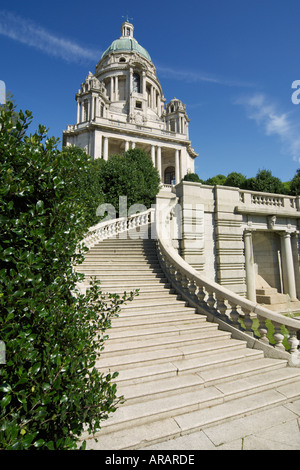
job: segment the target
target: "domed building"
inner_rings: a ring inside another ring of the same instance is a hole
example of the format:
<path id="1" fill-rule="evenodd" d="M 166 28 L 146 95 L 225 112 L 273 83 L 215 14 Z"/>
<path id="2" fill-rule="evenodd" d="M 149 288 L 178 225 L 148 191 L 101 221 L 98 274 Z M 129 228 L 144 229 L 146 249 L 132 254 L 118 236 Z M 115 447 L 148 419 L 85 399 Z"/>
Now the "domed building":
<path id="1" fill-rule="evenodd" d="M 95 158 L 102 158 L 106 160 L 113 154 L 122 154 L 130 148 L 138 147 L 149 153 L 160 175 L 162 183 L 168 185 L 173 183 L 177 184 L 186 173 L 194 172 L 194 160 L 197 155 L 191 146 L 189 138 L 189 121 L 186 111 L 186 106 L 179 100 L 175 98 L 166 104 L 161 85 L 156 74 L 156 69 L 147 50 L 141 46 L 133 36 L 134 27 L 128 20 L 121 25 L 121 37 L 113 41 L 103 54 L 95 69 L 94 75 L 90 72 L 76 95 L 77 107 L 77 121 L 75 125 L 69 125 L 63 133 L 63 146 L 75 145 L 85 149 L 88 154 Z"/>

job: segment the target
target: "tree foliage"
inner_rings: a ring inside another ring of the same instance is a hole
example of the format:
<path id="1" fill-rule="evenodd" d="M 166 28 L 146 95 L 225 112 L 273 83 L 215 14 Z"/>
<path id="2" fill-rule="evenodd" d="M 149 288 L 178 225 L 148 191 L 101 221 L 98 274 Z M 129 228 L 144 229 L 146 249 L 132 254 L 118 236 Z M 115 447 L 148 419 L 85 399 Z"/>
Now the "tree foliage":
<path id="1" fill-rule="evenodd" d="M 104 199 L 104 203 L 111 204 L 116 210 L 116 214 L 118 217 L 119 209 L 119 196 L 126 196 L 127 200 L 127 209 L 134 204 L 140 204 L 149 209 L 154 202 L 160 186 L 160 178 L 157 169 L 154 167 L 150 156 L 141 149 L 136 148 L 129 150 L 122 155 L 115 155 L 110 157 L 108 161 L 102 161 L 99 164 L 97 159 L 94 164 L 97 166 L 98 179 Z"/>
<path id="2" fill-rule="evenodd" d="M 300 194 L 300 169 L 297 169 L 296 173 L 290 183 L 290 191 L 292 195 L 299 196 Z"/>
<path id="3" fill-rule="evenodd" d="M 236 172 L 232 172 L 228 174 L 224 183 L 225 186 L 227 186 L 243 188 L 245 187 L 246 178 L 243 174 Z"/>
<path id="4" fill-rule="evenodd" d="M 222 174 L 219 174 L 215 176 L 210 178 L 205 181 L 205 184 L 210 185 L 224 185 L 226 180 L 226 176 Z"/>
<path id="5" fill-rule="evenodd" d="M 273 176 L 270 170 L 263 169 L 258 171 L 255 177 L 245 178 L 247 177 L 238 172 L 230 172 L 227 176 L 219 174 L 204 181 L 204 184 L 211 185 L 220 185 L 236 187 L 253 191 L 292 195 L 300 195 L 300 170 L 299 168 L 291 181 L 283 182 L 277 177 Z M 202 182 L 198 175 L 195 176 Z"/>
<path id="6" fill-rule="evenodd" d="M 16 114 L 11 104 L 0 114 L 0 158 L 1 162 L 0 187 L 1 220 L 0 237 L 0 338 L 6 345 L 6 363 L 0 366 L 0 449 L 75 449 L 83 429 L 92 432 L 100 428 L 102 420 L 107 418 L 117 405 L 116 386 L 111 383 L 112 377 L 101 373 L 96 367 L 98 358 L 104 346 L 106 328 L 110 327 L 111 319 L 118 314 L 121 304 L 128 298 L 103 294 L 95 281 L 85 295 L 79 293 L 76 286 L 83 276 L 74 272 L 73 265 L 83 261 L 84 250 L 78 246 L 90 223 L 86 210 L 91 201 L 82 202 L 78 181 L 88 184 L 90 176 L 90 161 L 86 154 L 75 149 L 57 150 L 57 140 L 47 137 L 46 129 L 42 126 L 32 135 L 27 135 L 32 116 L 28 111 Z"/>
<path id="7" fill-rule="evenodd" d="M 202 181 L 196 173 L 188 173 L 184 176 L 183 181 L 187 181 L 194 182 L 203 183 L 203 179 Z"/>
<path id="8" fill-rule="evenodd" d="M 246 182 L 245 187 L 246 189 L 261 192 L 266 192 L 280 194 L 284 194 L 285 190 L 284 186 L 280 179 L 272 175 L 270 170 L 263 169 L 258 171 L 255 178 L 249 178 Z"/>

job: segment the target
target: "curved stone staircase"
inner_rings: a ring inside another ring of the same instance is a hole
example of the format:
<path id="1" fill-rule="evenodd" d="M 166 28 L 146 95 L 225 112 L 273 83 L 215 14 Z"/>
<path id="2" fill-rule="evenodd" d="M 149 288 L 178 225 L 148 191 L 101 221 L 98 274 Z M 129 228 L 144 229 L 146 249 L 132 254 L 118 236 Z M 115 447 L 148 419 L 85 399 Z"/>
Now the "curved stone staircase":
<path id="1" fill-rule="evenodd" d="M 88 276 L 95 276 L 100 279 L 103 291 L 121 293 L 138 288 L 141 293 L 121 309 L 120 317 L 113 320 L 111 329 L 107 331 L 109 337 L 97 366 L 103 372 L 119 372 L 117 383 L 118 396 L 124 395 L 126 401 L 102 425 L 101 431 L 95 436 L 98 442 L 89 436 L 84 436 L 87 441 L 87 449 L 142 449 L 147 446 L 202 429 L 209 426 L 278 406 L 300 395 L 300 368 L 287 367 L 287 360 L 265 358 L 262 351 L 248 348 L 246 342 L 230 338 L 232 333 L 218 330 L 218 324 L 208 322 L 205 315 L 200 315 L 176 294 L 168 283 L 160 266 L 154 240 L 127 239 L 107 239 L 97 244 L 87 253 L 84 263 L 76 269 Z"/>

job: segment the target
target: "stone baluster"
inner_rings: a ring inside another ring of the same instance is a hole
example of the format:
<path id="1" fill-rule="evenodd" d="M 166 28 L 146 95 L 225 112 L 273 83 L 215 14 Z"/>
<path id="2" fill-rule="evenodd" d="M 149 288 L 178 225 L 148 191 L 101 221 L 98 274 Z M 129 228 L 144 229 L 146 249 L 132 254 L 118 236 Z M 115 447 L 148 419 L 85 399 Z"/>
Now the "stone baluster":
<path id="1" fill-rule="evenodd" d="M 208 294 L 207 303 L 209 311 L 214 314 L 216 313 L 215 306 L 216 300 L 214 296 L 214 292 L 212 291 L 208 291 Z"/>
<path id="2" fill-rule="evenodd" d="M 295 330 L 288 328 L 287 328 L 289 333 L 288 342 L 290 345 L 290 353 L 292 354 L 298 351 L 299 341 L 297 338 L 297 333 Z"/>
<path id="3" fill-rule="evenodd" d="M 181 284 L 183 289 L 185 293 L 189 294 L 190 290 L 189 292 L 189 286 L 190 282 L 187 276 L 183 274 L 182 277 Z"/>
<path id="4" fill-rule="evenodd" d="M 283 344 L 284 336 L 281 332 L 281 325 L 277 323 L 273 322 L 273 325 L 275 329 L 275 331 L 273 335 L 273 337 L 275 341 L 275 348 L 280 350 L 285 351 L 285 348 Z"/>
<path id="5" fill-rule="evenodd" d="M 245 327 L 245 333 L 251 336 L 253 336 L 252 326 L 253 322 L 250 315 L 251 313 L 251 311 L 244 308 L 242 308 L 243 314 L 244 312 L 244 317 L 243 319 Z"/>
<path id="6" fill-rule="evenodd" d="M 237 309 L 237 305 L 229 302 L 230 306 L 231 306 L 230 317 L 232 321 L 233 326 L 238 329 L 240 329 L 240 325 L 239 321 L 240 315 Z"/>
<path id="7" fill-rule="evenodd" d="M 217 303 L 216 310 L 221 314 L 219 315 L 221 319 L 222 320 L 226 322 L 228 321 L 228 318 L 226 314 L 227 308 L 226 304 L 225 303 L 223 298 L 217 297 Z"/>
<path id="8" fill-rule="evenodd" d="M 258 331 L 260 335 L 260 341 L 264 342 L 265 344 L 269 344 L 269 339 L 267 338 L 268 330 L 266 326 L 265 318 L 264 318 L 258 315 L 259 325 Z"/>
<path id="9" fill-rule="evenodd" d="M 198 298 L 196 294 L 196 293 L 198 289 L 198 287 L 196 283 L 194 282 L 196 281 L 191 280 L 190 282 L 189 289 L 191 297 L 195 300 L 195 299 L 197 300 Z"/>
<path id="10" fill-rule="evenodd" d="M 205 300 L 206 294 L 205 290 L 204 290 L 203 286 L 201 286 L 198 288 L 197 297 L 199 305 L 201 308 L 205 309 L 207 308 L 207 304 Z"/>

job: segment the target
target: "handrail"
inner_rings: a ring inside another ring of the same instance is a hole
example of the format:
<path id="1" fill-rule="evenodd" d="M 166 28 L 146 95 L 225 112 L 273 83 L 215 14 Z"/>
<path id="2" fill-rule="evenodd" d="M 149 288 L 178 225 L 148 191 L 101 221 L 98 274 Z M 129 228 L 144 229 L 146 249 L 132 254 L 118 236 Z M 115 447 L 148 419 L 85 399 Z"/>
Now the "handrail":
<path id="1" fill-rule="evenodd" d="M 210 280 L 197 271 L 184 260 L 173 247 L 171 240 L 161 237 L 162 227 L 157 226 L 157 246 L 160 263 L 168 279 L 175 289 L 193 306 L 197 308 L 198 312 L 206 315 L 209 321 L 217 321 L 221 328 L 231 331 L 232 336 L 247 341 L 248 346 L 263 350 L 268 357 L 278 357 L 286 359 L 290 365 L 300 367 L 300 354 L 298 350 L 299 343 L 296 333 L 300 334 L 300 321 L 272 311 L 235 293 L 215 282 Z M 286 343 L 282 328 L 286 330 L 284 334 L 288 335 Z M 269 337 L 274 344 L 270 343 Z"/>
<path id="2" fill-rule="evenodd" d="M 96 244 L 105 239 L 109 238 L 113 238 L 117 236 L 117 234 L 151 223 L 153 221 L 155 210 L 154 208 L 151 208 L 146 211 L 135 214 L 127 217 L 123 217 L 115 219 L 107 220 L 99 223 L 89 228 L 89 232 L 86 236 L 82 241 L 85 246 L 90 249 Z"/>

